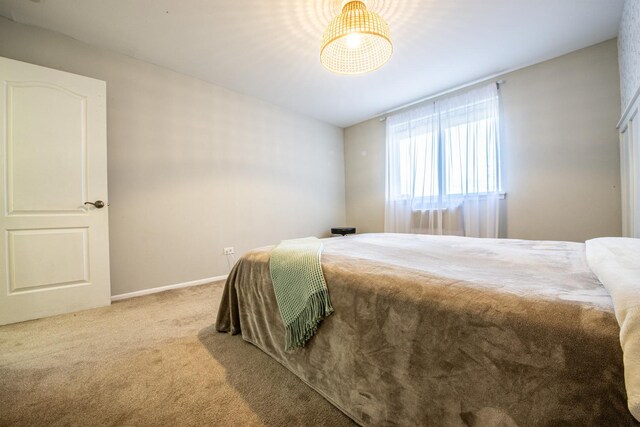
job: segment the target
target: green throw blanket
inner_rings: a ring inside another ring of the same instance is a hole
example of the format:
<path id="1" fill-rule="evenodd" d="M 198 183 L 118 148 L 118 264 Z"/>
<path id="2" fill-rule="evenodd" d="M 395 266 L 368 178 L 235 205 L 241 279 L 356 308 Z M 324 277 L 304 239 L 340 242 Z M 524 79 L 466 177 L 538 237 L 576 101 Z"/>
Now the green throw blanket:
<path id="1" fill-rule="evenodd" d="M 285 327 L 285 351 L 289 351 L 303 347 L 313 336 L 316 332 L 320 322 L 334 311 L 328 296 L 328 291 L 321 267 L 321 261 L 322 243 L 314 237 L 300 239 L 285 240 L 272 250 L 270 257 L 270 271 L 277 302 Z"/>

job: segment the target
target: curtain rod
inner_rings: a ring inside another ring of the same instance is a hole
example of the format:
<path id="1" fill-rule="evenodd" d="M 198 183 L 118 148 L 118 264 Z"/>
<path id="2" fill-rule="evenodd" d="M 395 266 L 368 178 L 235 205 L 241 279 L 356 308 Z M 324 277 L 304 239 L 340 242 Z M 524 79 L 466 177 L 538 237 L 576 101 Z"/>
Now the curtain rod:
<path id="1" fill-rule="evenodd" d="M 506 72 L 496 74 L 486 77 L 452 88 L 446 90 L 411 102 L 394 108 L 386 111 L 378 115 L 380 121 L 385 121 L 389 114 L 409 107 L 456 91 L 472 86 L 495 79 L 499 76 L 506 74 Z M 504 84 L 507 82 L 504 80 L 497 80 L 494 82 L 498 85 Z"/>

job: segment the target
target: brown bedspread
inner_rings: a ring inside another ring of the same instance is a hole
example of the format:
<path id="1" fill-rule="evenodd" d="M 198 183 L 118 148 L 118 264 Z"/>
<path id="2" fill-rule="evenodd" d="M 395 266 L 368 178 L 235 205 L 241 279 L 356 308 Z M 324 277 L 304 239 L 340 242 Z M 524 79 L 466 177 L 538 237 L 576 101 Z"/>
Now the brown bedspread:
<path id="1" fill-rule="evenodd" d="M 269 247 L 250 251 L 237 262 L 228 278 L 216 325 L 218 330 L 238 334 L 273 357 L 360 424 L 375 426 L 395 425 L 454 426 L 637 425 L 627 409 L 619 333 L 610 297 L 586 265 L 583 244 L 387 234 L 368 234 L 324 240 L 322 265 L 335 313 L 325 320 L 307 347 L 294 353 L 284 353 L 284 331 L 269 274 Z"/>

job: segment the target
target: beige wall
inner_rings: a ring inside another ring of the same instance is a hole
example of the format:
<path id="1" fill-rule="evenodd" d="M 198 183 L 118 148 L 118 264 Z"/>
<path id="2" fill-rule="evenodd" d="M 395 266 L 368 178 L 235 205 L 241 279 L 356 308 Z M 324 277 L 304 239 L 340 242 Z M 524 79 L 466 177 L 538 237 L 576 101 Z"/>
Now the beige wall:
<path id="1" fill-rule="evenodd" d="M 282 239 L 312 235 L 325 236 L 332 225 L 343 225 L 345 218 L 343 131 L 339 128 L 289 112 L 264 102 L 126 56 L 95 48 L 58 34 L 0 19 L 0 56 L 19 60 L 105 80 L 107 84 L 108 168 L 112 295 L 226 274 L 228 269 L 222 247 L 235 246 L 237 256 L 253 247 L 277 243 Z"/>
<path id="2" fill-rule="evenodd" d="M 384 231 L 385 176 L 385 122 L 375 118 L 344 129 L 345 153 L 344 152 L 345 163 L 346 205 L 347 223 L 351 226 L 356 226 L 358 233 L 379 232 Z"/>
<path id="3" fill-rule="evenodd" d="M 512 238 L 581 241 L 598 236 L 619 236 L 621 232 L 618 139 L 615 125 L 620 115 L 620 103 L 616 40 L 606 42 L 504 75 L 506 84 L 501 87 L 504 107 L 505 133 L 503 149 L 503 164 L 504 186 L 507 196 L 503 203 L 503 224 L 501 236 Z M 345 129 L 345 153 L 347 212 L 347 224 L 358 227 L 358 232 L 378 232 L 384 229 L 384 169 L 385 125 L 376 118 Z"/>

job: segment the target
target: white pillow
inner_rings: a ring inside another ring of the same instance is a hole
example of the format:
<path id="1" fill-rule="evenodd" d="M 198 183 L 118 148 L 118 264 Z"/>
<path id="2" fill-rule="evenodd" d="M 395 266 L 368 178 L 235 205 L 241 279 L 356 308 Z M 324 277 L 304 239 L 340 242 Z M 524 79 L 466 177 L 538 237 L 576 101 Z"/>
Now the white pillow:
<path id="1" fill-rule="evenodd" d="M 626 238 L 599 238 L 586 241 L 586 256 L 589 267 L 602 283 L 612 297 L 616 318 L 621 328 L 620 339 L 623 352 L 625 383 L 628 399 L 628 407 L 634 417 L 640 421 L 640 239 Z"/>

